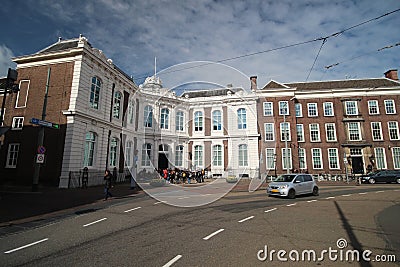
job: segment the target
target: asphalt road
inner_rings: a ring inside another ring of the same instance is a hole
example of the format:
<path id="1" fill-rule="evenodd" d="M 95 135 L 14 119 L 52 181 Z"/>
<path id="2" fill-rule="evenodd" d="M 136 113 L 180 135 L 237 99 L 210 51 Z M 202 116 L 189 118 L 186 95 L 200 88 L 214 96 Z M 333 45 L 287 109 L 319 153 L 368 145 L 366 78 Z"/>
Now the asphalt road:
<path id="1" fill-rule="evenodd" d="M 400 230 L 398 222 L 400 218 L 400 185 L 329 186 L 321 187 L 319 197 L 308 196 L 300 197 L 293 200 L 267 197 L 264 191 L 232 193 L 217 201 L 207 205 L 193 208 L 182 208 L 168 205 L 147 196 L 109 204 L 104 208 L 73 216 L 68 216 L 58 220 L 13 233 L 0 236 L 0 266 L 7 266 L 264 266 L 344 266 L 393 266 L 399 263 L 400 255 L 399 250 Z M 370 261 L 358 261 L 352 256 L 357 250 L 360 258 L 364 252 Z M 398 262 L 377 262 L 378 258 L 393 261 L 393 254 Z M 312 254 L 311 250 L 315 252 L 315 262 Z"/>

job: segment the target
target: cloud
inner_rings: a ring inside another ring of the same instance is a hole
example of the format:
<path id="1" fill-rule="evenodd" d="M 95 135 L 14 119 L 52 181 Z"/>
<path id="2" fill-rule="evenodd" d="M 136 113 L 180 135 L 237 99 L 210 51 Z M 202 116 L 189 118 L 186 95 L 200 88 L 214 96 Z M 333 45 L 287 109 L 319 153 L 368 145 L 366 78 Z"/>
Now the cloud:
<path id="1" fill-rule="evenodd" d="M 11 58 L 14 57 L 14 56 L 12 52 L 9 48 L 4 45 L 0 45 L 0 77 L 6 77 L 8 72 L 8 68 L 15 68 L 16 66 L 16 64 L 11 61 Z"/>

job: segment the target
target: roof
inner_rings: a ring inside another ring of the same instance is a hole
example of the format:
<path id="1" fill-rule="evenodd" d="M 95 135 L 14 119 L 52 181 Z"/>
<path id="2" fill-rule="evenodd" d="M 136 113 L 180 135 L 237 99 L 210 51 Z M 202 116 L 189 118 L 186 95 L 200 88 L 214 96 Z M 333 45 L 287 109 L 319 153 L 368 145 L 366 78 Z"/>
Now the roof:
<path id="1" fill-rule="evenodd" d="M 290 83 L 284 83 L 285 85 L 293 88 L 297 88 L 299 90 L 307 90 L 330 89 L 335 89 L 358 88 L 367 88 L 390 87 L 396 87 L 400 86 L 400 82 L 385 78 L 376 78 L 374 79 L 367 79 L 349 80 L 327 81 L 310 82 Z"/>
<path id="2" fill-rule="evenodd" d="M 216 89 L 205 90 L 191 91 L 187 91 L 183 92 L 181 96 L 189 98 L 204 97 L 220 96 L 227 95 L 229 91 L 230 92 L 233 94 L 243 89 L 235 88 L 226 88 L 218 89 L 220 88 Z"/>
<path id="3" fill-rule="evenodd" d="M 78 39 L 72 39 L 63 41 L 59 40 L 58 42 L 53 44 L 42 50 L 36 53 L 36 54 L 45 53 L 54 52 L 75 48 L 78 46 Z"/>

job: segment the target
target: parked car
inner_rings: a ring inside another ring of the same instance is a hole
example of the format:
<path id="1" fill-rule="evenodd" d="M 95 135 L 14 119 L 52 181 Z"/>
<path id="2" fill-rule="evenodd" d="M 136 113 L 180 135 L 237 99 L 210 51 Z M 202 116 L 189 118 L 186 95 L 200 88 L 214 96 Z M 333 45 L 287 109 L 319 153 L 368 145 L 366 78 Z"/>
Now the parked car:
<path id="1" fill-rule="evenodd" d="M 400 170 L 382 170 L 380 171 L 372 172 L 366 175 L 361 178 L 362 183 L 368 183 L 372 184 L 379 183 L 390 183 L 395 182 L 399 184 L 400 184 Z"/>
<path id="2" fill-rule="evenodd" d="M 272 182 L 268 184 L 267 191 L 268 196 L 284 196 L 292 199 L 296 197 L 296 195 L 311 194 L 317 196 L 319 191 L 318 187 L 312 176 L 309 174 L 285 174 L 278 177 Z"/>

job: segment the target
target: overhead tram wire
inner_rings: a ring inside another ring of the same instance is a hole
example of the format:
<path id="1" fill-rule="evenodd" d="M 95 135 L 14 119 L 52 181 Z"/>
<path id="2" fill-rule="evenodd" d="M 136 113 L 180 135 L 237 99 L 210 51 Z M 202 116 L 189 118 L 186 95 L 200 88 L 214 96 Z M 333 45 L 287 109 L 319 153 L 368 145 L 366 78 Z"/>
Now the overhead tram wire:
<path id="1" fill-rule="evenodd" d="M 310 70 L 307 76 L 306 81 L 308 81 L 309 77 L 310 76 L 316 62 L 318 58 L 323 46 L 326 42 L 327 38 L 324 38 L 322 43 L 316 56 L 316 58 L 315 58 L 311 68 L 310 69 Z"/>
<path id="2" fill-rule="evenodd" d="M 261 51 L 251 53 L 233 57 L 220 60 L 214 62 L 210 62 L 194 66 L 173 70 L 163 72 L 163 74 L 167 74 L 186 70 L 200 67 L 217 63 L 220 63 L 233 60 L 265 53 L 293 47 L 310 43 L 323 40 L 320 50 L 321 50 L 323 45 L 327 39 L 332 37 L 336 37 L 342 34 L 347 31 L 351 30 L 355 28 L 371 22 L 400 11 L 400 7 L 399 9 L 394 10 L 379 16 L 360 23 L 347 28 L 329 35 L 324 37 L 320 37 L 315 39 L 310 40 L 296 43 L 279 47 Z M 134 79 L 143 79 L 147 77 L 147 75 L 145 76 L 134 77 Z"/>

